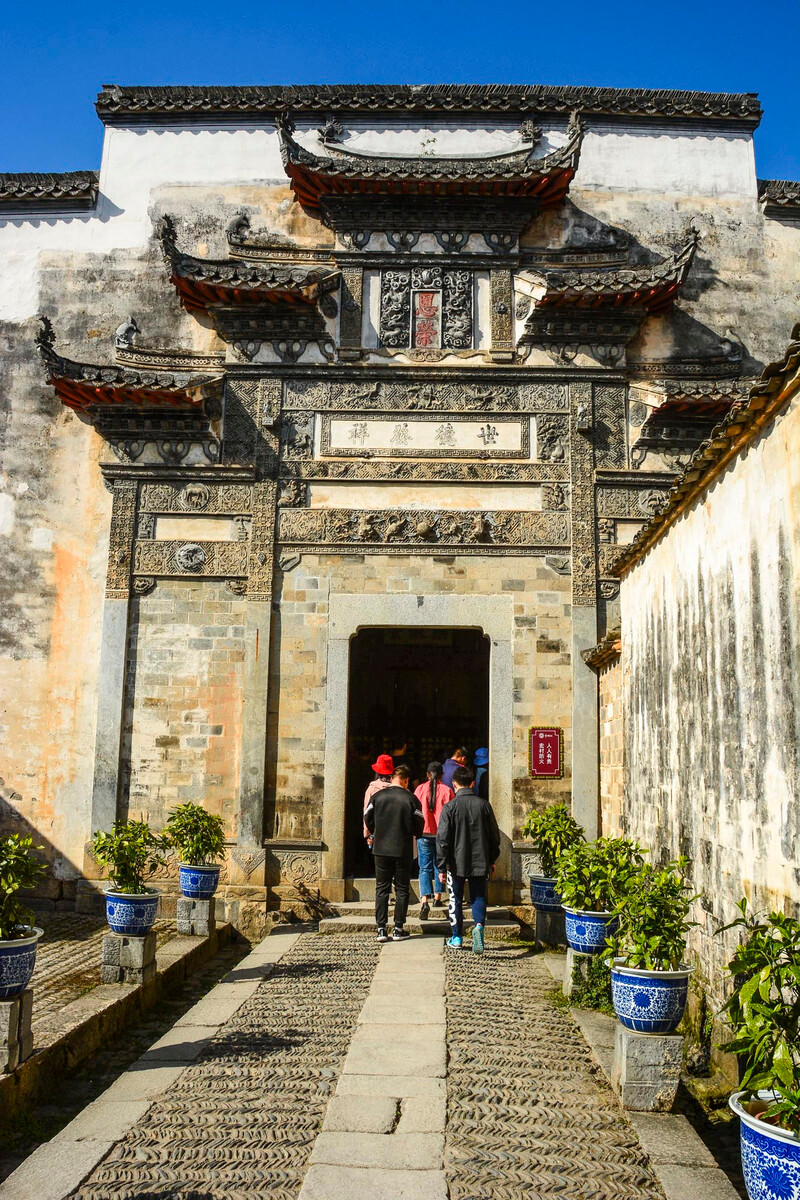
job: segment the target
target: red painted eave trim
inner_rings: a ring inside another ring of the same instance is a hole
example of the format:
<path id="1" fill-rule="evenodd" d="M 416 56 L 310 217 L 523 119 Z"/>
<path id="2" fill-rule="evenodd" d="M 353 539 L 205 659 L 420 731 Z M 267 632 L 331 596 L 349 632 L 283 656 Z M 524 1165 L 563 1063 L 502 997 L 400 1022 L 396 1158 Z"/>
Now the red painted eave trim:
<path id="1" fill-rule="evenodd" d="M 93 405 L 113 406 L 130 405 L 145 408 L 160 407 L 171 407 L 190 411 L 199 409 L 202 405 L 202 397 L 192 397 L 186 391 L 143 388 L 131 388 L 118 385 L 100 385 L 58 377 L 48 379 L 62 403 L 75 410 L 82 411 Z"/>

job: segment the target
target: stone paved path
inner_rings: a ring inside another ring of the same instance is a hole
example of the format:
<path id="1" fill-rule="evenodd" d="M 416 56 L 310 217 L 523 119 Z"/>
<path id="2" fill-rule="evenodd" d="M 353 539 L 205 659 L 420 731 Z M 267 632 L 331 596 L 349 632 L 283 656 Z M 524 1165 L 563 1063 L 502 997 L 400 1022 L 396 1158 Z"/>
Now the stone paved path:
<path id="1" fill-rule="evenodd" d="M 438 937 L 378 947 L 370 936 L 281 933 L 268 938 L 101 1097 L 0 1186 L 1 1200 L 267 1200 L 593 1200 L 664 1200 L 654 1169 L 568 1011 L 555 1002 L 556 989 L 542 958 L 518 946 L 492 946 L 484 956 L 445 951 Z M 684 1190 L 679 1200 L 714 1200 Z"/>

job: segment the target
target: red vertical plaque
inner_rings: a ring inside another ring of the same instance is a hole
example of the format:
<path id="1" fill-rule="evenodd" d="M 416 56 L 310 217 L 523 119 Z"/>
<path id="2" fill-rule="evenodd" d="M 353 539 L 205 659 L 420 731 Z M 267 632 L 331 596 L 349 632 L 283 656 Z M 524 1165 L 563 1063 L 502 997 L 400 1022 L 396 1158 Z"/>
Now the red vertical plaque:
<path id="1" fill-rule="evenodd" d="M 529 775 L 533 778 L 562 778 L 564 773 L 563 754 L 563 729 L 556 727 L 532 727 L 529 731 Z"/>

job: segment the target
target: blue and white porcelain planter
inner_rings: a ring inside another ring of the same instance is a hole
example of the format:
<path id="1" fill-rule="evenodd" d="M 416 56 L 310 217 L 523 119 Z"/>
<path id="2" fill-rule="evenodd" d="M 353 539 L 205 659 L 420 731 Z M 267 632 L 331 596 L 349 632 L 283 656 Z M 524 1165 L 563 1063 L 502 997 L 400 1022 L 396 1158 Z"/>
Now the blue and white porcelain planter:
<path id="1" fill-rule="evenodd" d="M 556 878 L 537 875 L 531 875 L 529 878 L 531 899 L 532 904 L 539 910 L 551 912 L 560 912 L 562 908 L 560 895 L 556 890 Z"/>
<path id="2" fill-rule="evenodd" d="M 28 932 L 26 936 L 13 939 L 0 941 L 0 1000 L 10 1000 L 22 993 L 30 982 L 34 970 L 38 941 L 43 934 L 43 929 L 35 927 L 26 927 Z"/>
<path id="3" fill-rule="evenodd" d="M 116 893 L 112 891 L 106 891 L 106 912 L 108 924 L 112 932 L 123 935 L 144 937 L 150 931 L 156 919 L 160 894 L 157 890 L 150 890 L 140 894 Z"/>
<path id="4" fill-rule="evenodd" d="M 606 938 L 614 933 L 618 926 L 618 918 L 611 912 L 575 910 L 564 905 L 566 935 L 569 946 L 577 952 L 590 955 L 598 954 L 605 949 Z"/>
<path id="5" fill-rule="evenodd" d="M 612 999 L 615 1012 L 623 1026 L 638 1033 L 663 1035 L 673 1033 L 682 1019 L 688 995 L 688 980 L 694 968 L 687 966 L 675 971 L 656 971 L 627 967 L 622 960 L 617 959 L 611 970 Z"/>
<path id="6" fill-rule="evenodd" d="M 179 877 L 181 892 L 184 897 L 202 900 L 210 899 L 216 892 L 219 881 L 220 869 L 219 865 L 195 866 L 184 864 L 179 864 Z"/>
<path id="7" fill-rule="evenodd" d="M 767 1123 L 752 1115 L 741 1101 L 741 1091 L 730 1097 L 729 1106 L 740 1119 L 742 1169 L 749 1200 L 800 1200 L 800 1139 L 789 1131 Z M 758 1099 L 768 1104 L 774 1099 L 772 1091 L 759 1091 Z"/>

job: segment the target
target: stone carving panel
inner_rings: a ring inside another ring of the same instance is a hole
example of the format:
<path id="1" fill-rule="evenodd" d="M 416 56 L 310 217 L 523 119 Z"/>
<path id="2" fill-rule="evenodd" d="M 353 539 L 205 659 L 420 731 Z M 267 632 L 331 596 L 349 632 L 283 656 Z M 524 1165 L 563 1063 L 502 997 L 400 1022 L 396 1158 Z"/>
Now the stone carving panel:
<path id="1" fill-rule="evenodd" d="M 650 517 L 666 499 L 669 491 L 670 484 L 666 482 L 663 487 L 649 486 L 636 487 L 626 486 L 600 486 L 597 490 L 598 514 L 602 517 L 628 517 L 641 519 Z"/>
<path id="2" fill-rule="evenodd" d="M 186 484 L 156 483 L 146 483 L 142 485 L 140 505 L 142 510 L 151 513 L 197 513 L 227 515 L 248 514 L 251 510 L 251 486 L 247 484 L 207 484 L 201 481 L 190 481 Z"/>
<path id="3" fill-rule="evenodd" d="M 386 269 L 381 274 L 380 339 L 384 347 L 392 349 L 413 349 L 424 351 L 470 349 L 473 341 L 473 273 L 466 269 L 445 270 L 438 264 L 428 266 L 415 266 L 410 269 Z"/>
<path id="4" fill-rule="evenodd" d="M 113 489 L 113 501 L 110 530 L 110 538 L 106 588 L 106 596 L 110 599 L 126 599 L 129 594 L 129 587 L 132 559 L 132 549 L 135 535 L 137 483 L 133 479 L 114 480 Z"/>
<path id="5" fill-rule="evenodd" d="M 540 461 L 555 463 L 564 462 L 567 458 L 568 436 L 568 428 L 566 419 L 554 416 L 537 417 L 536 425 L 537 456 Z"/>
<path id="6" fill-rule="evenodd" d="M 493 512 L 419 510 L 400 510 L 301 509 L 281 511 L 278 523 L 278 540 L 284 545 L 357 545 L 386 551 L 414 546 L 430 546 L 498 548 L 545 546 L 565 546 L 569 544 L 569 521 L 567 513 Z"/>
<path id="7" fill-rule="evenodd" d="M 136 575 L 159 576 L 201 575 L 206 576 L 247 576 L 248 545 L 244 542 L 203 542 L 191 543 L 175 540 L 154 541 L 150 540 L 140 540 L 135 543 L 133 569 Z"/>
<path id="8" fill-rule="evenodd" d="M 305 460 L 292 464 L 300 473 L 303 480 L 357 480 L 366 481 L 473 482 L 534 483 L 565 482 L 569 481 L 569 469 L 563 464 L 504 461 L 459 461 L 436 459 L 428 461 L 387 459 L 377 458 L 356 461 L 332 460 Z"/>
<path id="9" fill-rule="evenodd" d="M 485 412 L 567 412 L 567 386 L 557 383 L 501 383 L 497 381 L 449 381 L 427 380 L 416 382 L 400 382 L 379 380 L 363 381 L 332 381 L 316 378 L 310 379 L 286 380 L 285 405 L 286 409 L 356 411 L 431 411 L 454 412 L 462 411 Z"/>

